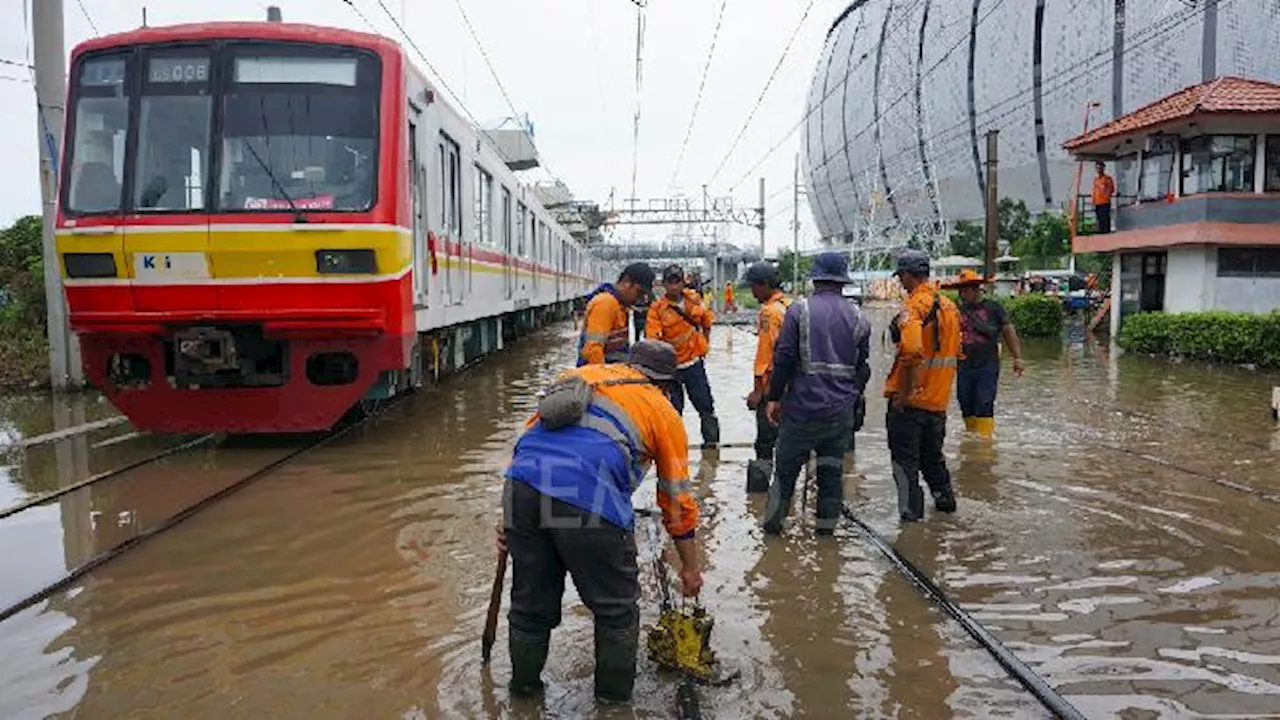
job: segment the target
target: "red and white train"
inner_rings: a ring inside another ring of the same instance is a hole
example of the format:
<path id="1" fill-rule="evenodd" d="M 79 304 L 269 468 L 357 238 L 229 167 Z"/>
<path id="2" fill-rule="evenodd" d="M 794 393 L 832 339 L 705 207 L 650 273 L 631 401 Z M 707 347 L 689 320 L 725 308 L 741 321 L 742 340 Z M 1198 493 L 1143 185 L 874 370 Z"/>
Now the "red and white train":
<path id="1" fill-rule="evenodd" d="M 328 428 L 362 400 L 390 397 L 501 348 L 504 341 L 560 312 L 607 277 L 612 269 L 588 254 L 522 184 L 483 134 L 444 102 L 397 44 L 383 37 L 331 28 L 268 22 L 146 28 L 84 42 L 73 53 L 56 233 L 72 327 L 80 339 L 87 375 L 138 428 L 160 432 L 298 432 Z"/>

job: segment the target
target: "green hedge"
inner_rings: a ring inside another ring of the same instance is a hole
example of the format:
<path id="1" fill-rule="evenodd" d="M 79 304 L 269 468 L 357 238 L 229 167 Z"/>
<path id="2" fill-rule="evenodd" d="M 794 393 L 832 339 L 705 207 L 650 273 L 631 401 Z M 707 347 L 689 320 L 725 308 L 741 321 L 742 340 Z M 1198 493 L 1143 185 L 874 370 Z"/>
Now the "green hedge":
<path id="1" fill-rule="evenodd" d="M 1029 293 L 1011 297 L 987 297 L 1002 305 L 1006 310 L 1019 335 L 1025 337 L 1055 337 L 1061 334 L 1064 322 L 1064 306 L 1059 298 L 1042 294 Z M 954 290 L 944 290 L 943 294 L 960 304 L 958 292 Z"/>
<path id="2" fill-rule="evenodd" d="M 1117 341 L 1122 348 L 1135 352 L 1185 357 L 1214 362 L 1237 364 L 1252 364 L 1262 367 L 1280 367 L 1280 310 L 1266 314 L 1217 312 L 1172 314 L 1156 313 L 1141 313 L 1125 319 Z"/>

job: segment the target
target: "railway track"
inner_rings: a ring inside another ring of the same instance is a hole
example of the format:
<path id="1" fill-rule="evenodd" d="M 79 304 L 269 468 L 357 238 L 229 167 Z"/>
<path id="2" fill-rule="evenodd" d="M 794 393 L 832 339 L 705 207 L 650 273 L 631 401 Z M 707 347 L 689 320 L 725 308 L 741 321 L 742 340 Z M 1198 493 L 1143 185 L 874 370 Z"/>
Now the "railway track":
<path id="1" fill-rule="evenodd" d="M 255 482 L 275 473 L 301 457 L 333 442 L 359 428 L 375 421 L 401 401 L 397 400 L 383 405 L 376 411 L 322 434 L 245 474 L 219 490 L 203 498 L 69 570 L 60 577 L 0 610 L 0 623 L 54 595 L 94 570 L 103 566 L 146 542 L 178 526 L 192 517 L 243 490 Z M 203 446 L 215 436 L 207 435 L 167 449 L 154 455 L 114 470 L 96 475 L 69 486 L 0 511 L 0 520 L 49 503 L 69 493 L 82 490 L 97 484 L 127 478 L 130 473 L 168 457 Z"/>

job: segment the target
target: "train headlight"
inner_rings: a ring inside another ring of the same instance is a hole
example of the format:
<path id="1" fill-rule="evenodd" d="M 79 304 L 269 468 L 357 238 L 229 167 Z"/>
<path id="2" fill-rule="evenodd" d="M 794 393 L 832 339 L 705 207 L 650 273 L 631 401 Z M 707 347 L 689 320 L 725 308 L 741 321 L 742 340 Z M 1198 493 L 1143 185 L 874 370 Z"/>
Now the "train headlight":
<path id="1" fill-rule="evenodd" d="M 117 278 L 117 269 L 114 257 L 111 253 L 64 253 L 63 260 L 66 276 L 70 278 Z"/>
<path id="2" fill-rule="evenodd" d="M 316 251 L 317 272 L 321 274 L 375 274 L 377 269 L 375 251 L 368 249 L 355 249 L 353 250 L 320 250 Z"/>

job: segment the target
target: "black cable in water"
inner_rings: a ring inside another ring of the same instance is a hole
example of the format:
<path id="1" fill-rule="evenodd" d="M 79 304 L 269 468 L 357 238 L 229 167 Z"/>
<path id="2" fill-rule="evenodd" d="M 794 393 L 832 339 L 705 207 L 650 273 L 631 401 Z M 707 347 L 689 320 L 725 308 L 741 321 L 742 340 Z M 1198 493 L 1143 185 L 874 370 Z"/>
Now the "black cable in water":
<path id="1" fill-rule="evenodd" d="M 1085 720 L 1085 717 L 972 617 L 949 599 L 945 593 L 925 574 L 903 556 L 873 529 L 856 516 L 846 503 L 842 509 L 843 515 L 901 572 L 938 606 L 961 625 L 979 644 L 983 646 L 1004 669 L 1038 699 L 1044 706 L 1058 717 L 1068 720 Z"/>

